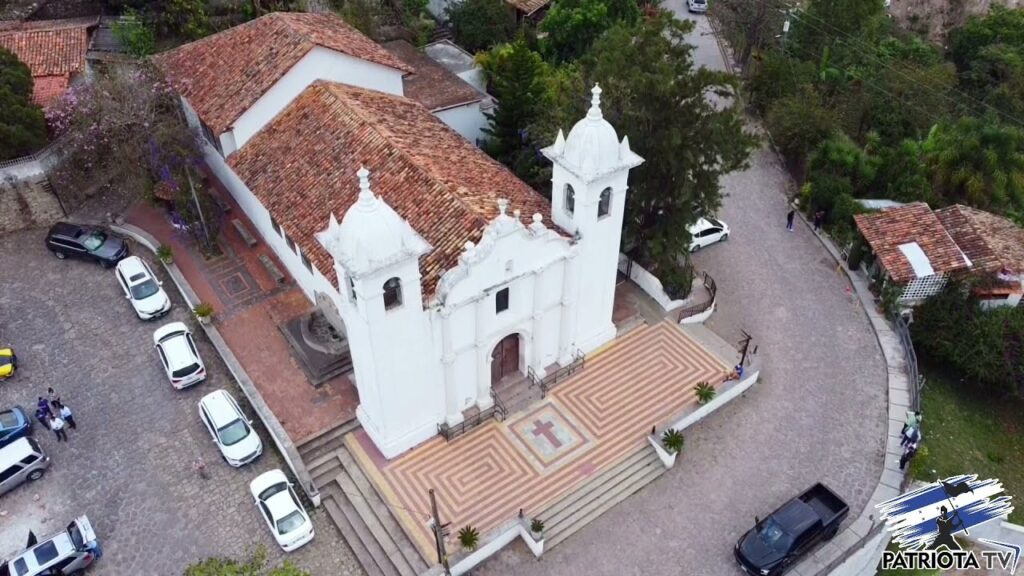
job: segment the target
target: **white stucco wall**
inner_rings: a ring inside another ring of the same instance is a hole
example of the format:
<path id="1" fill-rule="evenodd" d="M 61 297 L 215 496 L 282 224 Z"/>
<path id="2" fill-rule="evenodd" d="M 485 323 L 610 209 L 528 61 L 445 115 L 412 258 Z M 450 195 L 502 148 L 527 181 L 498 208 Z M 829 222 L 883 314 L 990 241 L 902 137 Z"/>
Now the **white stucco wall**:
<path id="1" fill-rule="evenodd" d="M 481 109 L 480 102 L 468 104 L 434 112 L 434 115 L 469 141 L 479 147 L 486 137 L 483 129 L 489 124 Z"/>
<path id="2" fill-rule="evenodd" d="M 235 121 L 230 132 L 233 143 L 226 142 L 222 139 L 225 155 L 229 155 L 235 150 L 239 149 L 278 114 L 306 88 L 317 80 L 327 80 L 403 96 L 402 72 L 382 65 L 359 59 L 322 47 L 314 47 L 257 101 Z"/>

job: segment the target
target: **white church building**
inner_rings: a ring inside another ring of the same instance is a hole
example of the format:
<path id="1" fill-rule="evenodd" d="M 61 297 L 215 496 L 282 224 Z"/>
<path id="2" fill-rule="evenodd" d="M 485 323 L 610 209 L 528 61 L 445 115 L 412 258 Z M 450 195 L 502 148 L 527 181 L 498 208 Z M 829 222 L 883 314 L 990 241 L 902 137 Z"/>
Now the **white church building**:
<path id="1" fill-rule="evenodd" d="M 540 375 L 614 339 L 612 317 L 628 172 L 643 161 L 601 116 L 599 87 L 594 86 L 589 113 L 543 152 L 553 164 L 553 199 L 551 203 L 466 140 L 445 118 L 403 95 L 402 76 L 415 71 L 335 17 L 309 14 L 274 14 L 157 57 L 181 96 L 190 121 L 207 135 L 206 161 L 305 293 L 348 338 L 359 401 L 357 417 L 382 454 L 389 459 L 436 435 L 440 424 L 457 425 L 468 408 L 488 409 L 493 403 L 492 384 L 531 371 Z"/>

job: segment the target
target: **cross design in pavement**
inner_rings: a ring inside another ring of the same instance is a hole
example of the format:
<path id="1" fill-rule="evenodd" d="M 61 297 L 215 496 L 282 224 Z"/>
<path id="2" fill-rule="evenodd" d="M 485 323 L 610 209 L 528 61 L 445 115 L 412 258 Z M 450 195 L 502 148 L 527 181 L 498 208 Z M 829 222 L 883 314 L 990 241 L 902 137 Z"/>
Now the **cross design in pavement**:
<path id="1" fill-rule="evenodd" d="M 535 437 L 543 436 L 554 448 L 558 448 L 562 446 L 562 442 L 557 437 L 554 432 L 555 425 L 549 421 L 543 422 L 540 419 L 534 420 L 534 427 L 532 432 Z"/>

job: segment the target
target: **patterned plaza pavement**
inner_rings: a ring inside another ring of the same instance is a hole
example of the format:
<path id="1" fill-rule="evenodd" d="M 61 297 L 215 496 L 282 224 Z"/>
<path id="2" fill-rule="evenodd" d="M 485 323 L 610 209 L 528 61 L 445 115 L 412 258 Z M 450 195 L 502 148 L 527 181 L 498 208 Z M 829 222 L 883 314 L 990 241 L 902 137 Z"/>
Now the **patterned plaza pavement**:
<path id="1" fill-rule="evenodd" d="M 394 460 L 384 462 L 362 430 L 346 437 L 347 444 L 380 488 L 428 558 L 434 550 L 425 520 L 430 507 L 427 489 L 435 488 L 442 518 L 456 527 L 472 525 L 483 534 L 516 516 L 521 507 L 528 516 L 547 507 L 596 474 L 610 468 L 645 444 L 649 430 L 696 403 L 693 388 L 699 382 L 720 383 L 728 370 L 724 364 L 676 326 L 667 322 L 634 330 L 587 360 L 584 371 L 556 387 L 544 400 L 502 422 L 492 421 L 449 443 L 439 437 Z"/>

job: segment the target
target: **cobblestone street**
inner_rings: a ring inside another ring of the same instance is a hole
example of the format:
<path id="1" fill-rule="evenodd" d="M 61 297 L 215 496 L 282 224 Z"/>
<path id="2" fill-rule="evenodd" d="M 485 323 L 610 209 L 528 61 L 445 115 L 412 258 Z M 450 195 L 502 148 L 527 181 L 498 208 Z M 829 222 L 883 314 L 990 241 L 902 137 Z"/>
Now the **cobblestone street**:
<path id="1" fill-rule="evenodd" d="M 95 526 L 105 554 L 89 574 L 119 576 L 131 574 L 165 576 L 179 575 L 189 563 L 213 555 L 240 556 L 258 545 L 265 546 L 273 565 L 284 559 L 248 494 L 248 481 L 271 468 L 288 469 L 253 414 L 267 451 L 253 464 L 238 470 L 226 466 L 198 418 L 196 404 L 200 397 L 217 388 L 226 388 L 248 409 L 245 400 L 215 352 L 199 331 L 196 338 L 209 375 L 206 382 L 184 392 L 171 389 L 152 346 L 152 332 L 162 324 L 191 317 L 170 279 L 164 277 L 164 287 L 176 306 L 168 317 L 149 324 L 137 319 L 111 272 L 91 263 L 57 260 L 43 247 L 44 229 L 5 235 L 0 242 L 0 343 L 14 345 L 19 358 L 19 373 L 0 385 L 0 408 L 16 404 L 34 412 L 35 399 L 51 385 L 74 411 L 79 427 L 69 433 L 70 442 L 57 444 L 53 434 L 37 425 L 34 435 L 53 459 L 51 467 L 42 480 L 0 497 L 0 557 L 19 551 L 30 529 L 40 536 L 59 530 L 74 517 L 86 513 Z M 362 574 L 349 549 L 322 509 L 312 513 L 317 535 L 313 542 L 287 558 L 315 576 Z M 203 481 L 191 466 L 198 457 L 205 461 L 211 478 Z M 133 254 L 150 257 L 133 244 Z"/>

